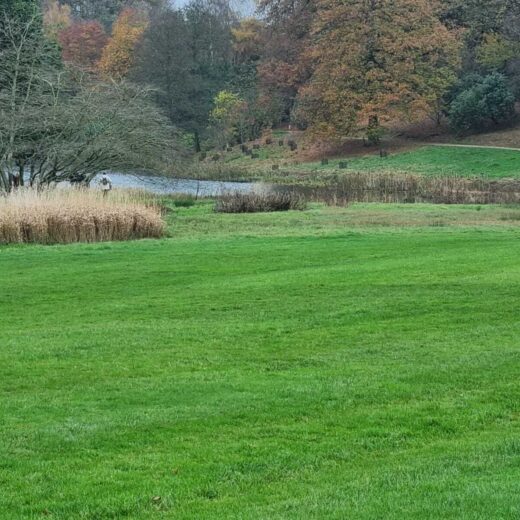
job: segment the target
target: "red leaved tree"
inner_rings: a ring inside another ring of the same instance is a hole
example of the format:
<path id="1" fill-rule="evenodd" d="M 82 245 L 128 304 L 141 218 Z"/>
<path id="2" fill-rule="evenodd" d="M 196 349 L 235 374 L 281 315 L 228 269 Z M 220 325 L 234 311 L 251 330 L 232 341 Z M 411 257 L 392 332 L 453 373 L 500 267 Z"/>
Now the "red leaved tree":
<path id="1" fill-rule="evenodd" d="M 97 21 L 80 21 L 74 23 L 59 34 L 59 40 L 62 47 L 62 53 L 64 61 L 69 62 L 89 70 L 95 70 L 108 40 L 107 36 L 102 25 Z"/>

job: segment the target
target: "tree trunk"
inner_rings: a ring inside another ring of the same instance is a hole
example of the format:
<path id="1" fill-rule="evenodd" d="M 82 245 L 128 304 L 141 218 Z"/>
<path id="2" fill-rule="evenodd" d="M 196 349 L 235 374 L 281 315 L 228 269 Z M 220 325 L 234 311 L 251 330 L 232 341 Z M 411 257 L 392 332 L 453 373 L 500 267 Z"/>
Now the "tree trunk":
<path id="1" fill-rule="evenodd" d="M 25 168 L 25 164 L 24 162 L 20 162 L 19 164 L 18 162 L 19 176 L 19 182 L 21 187 L 25 186 L 24 185 L 24 178 Z"/>
<path id="2" fill-rule="evenodd" d="M 369 144 L 374 145 L 378 145 L 380 142 L 381 132 L 381 128 L 379 124 L 379 120 L 377 114 L 372 114 L 369 118 L 367 130 L 367 137 Z"/>
<path id="3" fill-rule="evenodd" d="M 198 153 L 201 151 L 200 138 L 198 131 L 195 131 L 194 134 L 194 142 L 195 152 Z"/>

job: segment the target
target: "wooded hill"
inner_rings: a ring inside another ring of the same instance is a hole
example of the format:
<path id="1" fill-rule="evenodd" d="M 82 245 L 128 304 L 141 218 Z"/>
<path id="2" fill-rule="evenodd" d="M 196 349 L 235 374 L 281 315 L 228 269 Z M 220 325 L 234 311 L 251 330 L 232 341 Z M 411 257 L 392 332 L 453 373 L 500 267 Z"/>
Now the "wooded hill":
<path id="1" fill-rule="evenodd" d="M 318 138 L 332 140 L 351 135 L 362 135 L 376 143 L 388 127 L 428 120 L 448 122 L 455 131 L 478 131 L 511 121 L 515 114 L 515 103 L 520 94 L 520 4 L 512 0 L 259 0 L 256 18 L 241 19 L 228 0 L 192 0 L 182 8 L 175 8 L 166 0 L 45 0 L 41 6 L 45 37 L 58 48 L 65 66 L 73 66 L 105 81 L 126 81 L 153 89 L 152 98 L 173 126 L 181 130 L 185 143 L 196 151 L 235 144 L 259 137 L 263 130 L 288 124 Z M 13 10 L 22 13 L 20 5 L 32 3 L 8 0 Z"/>

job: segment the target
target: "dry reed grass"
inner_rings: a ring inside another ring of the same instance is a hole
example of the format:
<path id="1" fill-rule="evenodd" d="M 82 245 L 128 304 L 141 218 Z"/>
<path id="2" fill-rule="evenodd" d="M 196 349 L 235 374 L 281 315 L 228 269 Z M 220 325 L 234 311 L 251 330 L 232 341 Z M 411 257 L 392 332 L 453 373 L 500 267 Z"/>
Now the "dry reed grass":
<path id="1" fill-rule="evenodd" d="M 232 192 L 221 195 L 218 199 L 215 206 L 215 211 L 222 213 L 242 213 L 271 212 L 295 210 L 305 210 L 305 201 L 302 195 L 290 192 L 282 193 L 256 192 L 250 193 Z"/>
<path id="2" fill-rule="evenodd" d="M 135 191 L 122 191 L 114 190 L 105 197 L 100 191 L 88 189 L 59 189 L 39 191 L 24 189 L 5 196 L 0 196 L 0 244 L 21 243 L 36 243 L 47 244 L 85 242 L 118 241 L 145 238 L 158 238 L 164 234 L 165 228 L 160 209 L 152 200 L 143 193 Z"/>
<path id="3" fill-rule="evenodd" d="M 378 173 L 362 172 L 360 173 L 350 173 L 330 181 L 328 185 L 315 187 L 299 186 L 294 188 L 287 186 L 278 189 L 285 191 L 294 191 L 304 195 L 307 200 L 323 202 L 332 205 L 345 205 L 355 202 L 412 203 L 457 204 L 520 204 L 520 179 L 498 179 L 451 177 L 439 177 L 392 173 Z"/>

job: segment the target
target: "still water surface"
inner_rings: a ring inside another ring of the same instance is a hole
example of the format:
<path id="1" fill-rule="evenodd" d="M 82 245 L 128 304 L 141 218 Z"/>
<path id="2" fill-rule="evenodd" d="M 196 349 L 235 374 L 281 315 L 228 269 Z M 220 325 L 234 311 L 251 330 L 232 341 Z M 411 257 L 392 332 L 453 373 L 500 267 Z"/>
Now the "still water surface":
<path id="1" fill-rule="evenodd" d="M 183 193 L 202 196 L 217 196 L 225 192 L 235 192 L 248 193 L 266 186 L 261 184 L 246 182 L 234 182 L 194 180 L 190 179 L 177 179 L 154 176 L 131 174 L 126 174 L 110 172 L 108 175 L 112 182 L 114 188 L 125 188 L 142 189 L 160 194 Z M 98 186 L 98 177 L 91 183 L 92 187 Z"/>

